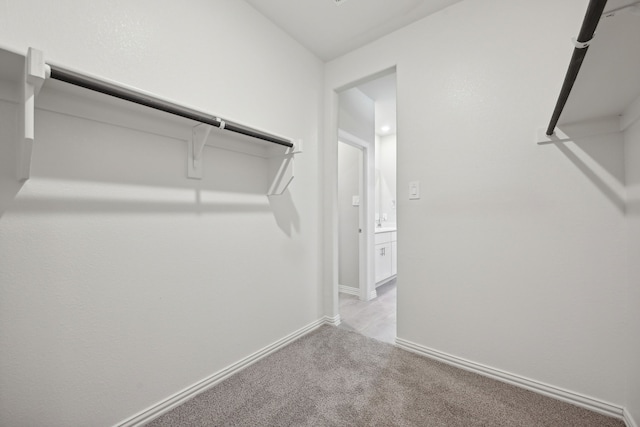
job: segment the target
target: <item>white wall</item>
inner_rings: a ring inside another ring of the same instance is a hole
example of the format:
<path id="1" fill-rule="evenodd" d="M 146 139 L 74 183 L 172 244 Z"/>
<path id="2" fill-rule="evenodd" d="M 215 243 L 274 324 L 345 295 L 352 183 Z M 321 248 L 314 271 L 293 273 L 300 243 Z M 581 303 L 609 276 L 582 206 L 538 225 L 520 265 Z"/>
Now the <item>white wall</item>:
<path id="1" fill-rule="evenodd" d="M 367 143 L 375 144 L 375 103 L 357 88 L 352 88 L 339 93 L 339 107 L 338 128 Z"/>
<path id="2" fill-rule="evenodd" d="M 640 335 L 638 331 L 640 327 L 640 273 L 640 121 L 637 122 L 625 131 L 625 139 L 626 179 L 628 201 L 627 210 L 628 232 L 628 241 L 629 287 L 627 299 L 627 306 L 629 332 L 628 336 L 629 342 L 628 354 L 627 395 L 626 407 L 636 423 L 640 422 L 640 362 Z"/>
<path id="3" fill-rule="evenodd" d="M 379 150 L 376 151 L 376 163 L 379 163 L 379 178 L 378 182 L 379 188 L 379 207 L 376 211 L 380 213 L 382 219 L 386 213 L 387 220 L 382 222 L 384 226 L 395 226 L 397 222 L 396 209 L 397 198 L 396 183 L 397 178 L 396 161 L 396 134 L 379 137 Z"/>
<path id="4" fill-rule="evenodd" d="M 548 124 L 572 50 L 571 39 L 578 32 L 586 5 L 584 0 L 558 1 L 491 0 L 462 2 L 333 61 L 326 65 L 326 136 L 332 137 L 335 89 L 397 65 L 398 173 L 399 280 L 404 284 L 398 295 L 398 336 L 420 345 L 621 406 L 625 401 L 626 359 L 627 321 L 623 308 L 627 302 L 625 217 L 620 203 L 577 159 L 586 155 L 580 146 L 568 144 L 567 149 L 535 145 L 535 130 Z M 409 201 L 404 190 L 413 179 L 421 182 L 421 200 Z M 330 184 L 335 155 L 327 138 L 324 169 Z M 623 161 L 620 137 L 608 143 L 617 169 Z M 324 239 L 331 239 L 329 226 Z"/>
<path id="5" fill-rule="evenodd" d="M 339 252 L 340 256 L 339 267 L 339 285 L 359 289 L 359 246 L 360 206 L 353 206 L 352 200 L 353 196 L 361 197 L 361 184 L 363 157 L 362 150 L 345 143 L 340 143 L 338 155 L 338 180 L 339 184 L 338 193 L 339 225 Z"/>
<path id="6" fill-rule="evenodd" d="M 113 425 L 322 317 L 319 262 L 318 134 L 322 63 L 243 2 L 232 0 L 195 0 L 158 5 L 153 1 L 73 1 L 11 0 L 0 3 L 0 43 L 24 53 L 29 45 L 44 50 L 47 60 L 134 86 L 267 131 L 304 141 L 304 154 L 297 157 L 296 176 L 290 191 L 280 198 L 266 198 L 267 162 L 261 158 L 206 147 L 204 180 L 196 181 L 186 179 L 186 143 L 173 137 L 42 110 L 37 111 L 32 178 L 20 187 L 15 181 L 16 104 L 0 100 L 0 426 L 93 426 Z M 42 96 L 65 102 L 45 86 Z M 132 123 L 147 118 L 145 111 L 133 113 Z M 80 101 L 87 111 L 96 104 Z"/>

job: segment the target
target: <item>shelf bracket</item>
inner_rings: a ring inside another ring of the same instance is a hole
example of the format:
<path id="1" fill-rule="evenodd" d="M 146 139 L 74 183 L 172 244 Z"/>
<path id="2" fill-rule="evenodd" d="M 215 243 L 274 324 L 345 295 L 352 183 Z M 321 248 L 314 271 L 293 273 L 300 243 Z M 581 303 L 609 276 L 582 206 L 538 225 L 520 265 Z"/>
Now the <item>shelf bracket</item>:
<path id="1" fill-rule="evenodd" d="M 293 145 L 295 147 L 287 148 L 283 155 L 274 155 L 269 158 L 269 167 L 270 183 L 267 195 L 270 196 L 279 196 L 284 194 L 295 177 L 294 166 L 295 155 L 302 153 L 302 140 L 297 140 L 299 141 Z"/>
<path id="2" fill-rule="evenodd" d="M 568 142 L 590 137 L 601 136 L 619 133 L 621 132 L 621 120 L 618 116 L 600 119 L 593 119 L 585 121 L 570 123 L 557 126 L 553 135 L 546 135 L 545 128 L 537 128 L 536 143 L 542 145 Z"/>
<path id="3" fill-rule="evenodd" d="M 25 61 L 24 76 L 23 99 L 23 104 L 21 110 L 21 133 L 19 137 L 17 175 L 18 181 L 25 181 L 30 178 L 31 168 L 31 162 L 35 132 L 35 99 L 43 85 L 45 80 L 50 76 L 50 68 L 45 64 L 43 52 L 37 49 L 29 48 Z"/>
<path id="4" fill-rule="evenodd" d="M 203 154 L 205 145 L 208 137 L 213 127 L 213 126 L 203 123 L 192 128 L 192 137 L 188 144 L 188 154 L 187 158 L 188 168 L 188 178 L 193 179 L 203 179 Z M 220 126 L 224 126 L 223 121 Z"/>

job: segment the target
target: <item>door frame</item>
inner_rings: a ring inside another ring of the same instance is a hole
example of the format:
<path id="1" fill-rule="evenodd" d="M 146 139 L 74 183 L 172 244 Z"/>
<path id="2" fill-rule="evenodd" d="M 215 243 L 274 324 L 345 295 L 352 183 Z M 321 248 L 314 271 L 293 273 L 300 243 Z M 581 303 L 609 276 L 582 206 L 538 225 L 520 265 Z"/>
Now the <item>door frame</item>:
<path id="1" fill-rule="evenodd" d="M 361 181 L 362 185 L 360 205 L 360 227 L 362 231 L 359 235 L 359 298 L 363 301 L 368 301 L 376 297 L 374 264 L 375 260 L 374 245 L 375 201 L 375 143 L 370 143 L 359 138 L 341 129 L 338 129 L 338 141 L 352 146 L 363 151 L 362 162 L 362 170 Z"/>
<path id="2" fill-rule="evenodd" d="M 330 324 L 340 325 L 339 305 L 338 266 L 338 200 L 337 195 L 338 185 L 337 181 L 338 175 L 337 161 L 338 149 L 338 137 L 339 93 L 358 85 L 392 73 L 398 73 L 397 63 L 384 60 L 378 69 L 371 70 L 371 64 L 365 65 L 360 69 L 345 73 L 340 77 L 340 73 L 332 72 L 325 75 L 324 110 L 324 127 L 321 139 L 325 142 L 321 148 L 322 152 L 321 159 L 322 193 L 321 200 L 322 225 L 320 250 L 322 254 L 320 277 L 323 285 L 321 291 L 322 303 L 325 321 Z M 373 230 L 365 234 L 371 241 L 370 247 L 371 253 L 370 262 L 373 269 L 374 239 Z M 364 223 L 366 228 L 373 227 L 375 223 L 375 205 L 374 208 L 372 218 Z M 375 172 L 372 180 L 375 187 Z M 375 204 L 375 193 L 372 201 Z M 372 270 L 369 274 L 374 278 Z"/>

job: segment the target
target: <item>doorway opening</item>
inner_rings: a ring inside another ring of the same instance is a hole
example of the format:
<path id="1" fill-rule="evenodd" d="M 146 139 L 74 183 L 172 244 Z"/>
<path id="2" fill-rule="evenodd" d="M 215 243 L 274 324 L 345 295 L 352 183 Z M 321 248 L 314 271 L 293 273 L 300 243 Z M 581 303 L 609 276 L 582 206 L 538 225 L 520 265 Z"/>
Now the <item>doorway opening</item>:
<path id="1" fill-rule="evenodd" d="M 396 77 L 394 69 L 358 83 L 338 93 L 338 159 L 337 163 L 338 203 L 338 277 L 337 296 L 341 327 L 354 330 L 380 340 L 395 343 L 396 323 L 397 256 L 398 244 L 396 224 Z"/>

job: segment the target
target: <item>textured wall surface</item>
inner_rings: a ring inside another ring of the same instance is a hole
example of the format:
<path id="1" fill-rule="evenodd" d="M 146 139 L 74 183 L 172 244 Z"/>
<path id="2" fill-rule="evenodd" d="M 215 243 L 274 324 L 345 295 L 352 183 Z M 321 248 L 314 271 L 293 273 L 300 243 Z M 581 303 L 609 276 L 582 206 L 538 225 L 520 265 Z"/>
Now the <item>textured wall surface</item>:
<path id="1" fill-rule="evenodd" d="M 0 102 L 0 426 L 50 426 L 113 425 L 133 415 L 322 317 L 319 293 L 318 129 L 322 64 L 244 2 L 226 0 L 166 2 L 160 8 L 154 1 L 60 1 L 4 1 L 0 6 L 0 39 L 3 45 L 25 53 L 28 45 L 44 50 L 47 60 L 130 85 L 254 127 L 304 141 L 304 154 L 298 156 L 293 186 L 282 197 L 266 197 L 268 164 L 263 158 L 207 147 L 204 154 L 205 176 L 202 182 L 186 179 L 187 143 L 161 130 L 136 130 L 136 123 L 160 121 L 160 129 L 172 129 L 164 117 L 136 108 L 120 121 L 118 105 L 94 100 L 76 100 L 84 118 L 38 109 L 32 176 L 22 187 L 15 180 L 15 138 L 17 115 L 15 103 Z M 54 107 L 72 102 L 46 84 L 40 99 L 47 98 Z M 234 142 L 229 135 L 215 132 L 215 137 Z"/>
<path id="2" fill-rule="evenodd" d="M 637 424 L 640 420 L 640 332 L 640 268 L 640 120 L 625 131 L 625 143 L 626 177 L 628 204 L 627 209 L 628 231 L 629 289 L 626 308 L 629 316 L 628 324 L 630 331 L 629 336 L 628 363 L 627 385 L 628 389 L 626 407 Z"/>
<path id="3" fill-rule="evenodd" d="M 397 139 L 395 134 L 384 136 L 379 138 L 379 151 L 376 152 L 380 160 L 379 175 L 379 210 L 380 215 L 386 215 L 387 220 L 383 220 L 383 225 L 395 226 L 397 222 L 396 210 L 397 196 L 397 189 L 396 185 L 397 175 L 396 160 L 397 154 L 396 143 Z M 402 191 L 409 191 L 403 188 Z"/>
<path id="4" fill-rule="evenodd" d="M 397 65 L 397 97 L 398 240 L 398 336 L 421 345 L 534 380 L 622 406 L 625 398 L 626 366 L 625 344 L 631 333 L 624 308 L 627 300 L 626 228 L 623 197 L 624 164 L 622 136 L 584 140 L 564 145 L 537 146 L 535 142 L 536 129 L 546 126 L 552 113 L 573 47 L 570 42 L 579 29 L 587 2 L 580 0 L 564 2 L 493 1 L 465 1 L 326 64 L 326 135 L 331 135 L 335 108 L 331 100 L 333 90 Z M 407 200 L 408 182 L 420 180 L 421 200 Z M 335 154 L 328 143 L 325 153 L 328 174 Z M 533 39 L 518 37 L 524 34 L 537 34 Z M 324 238 L 332 239 L 329 226 Z M 544 21 L 545 32 L 538 31 Z"/>

